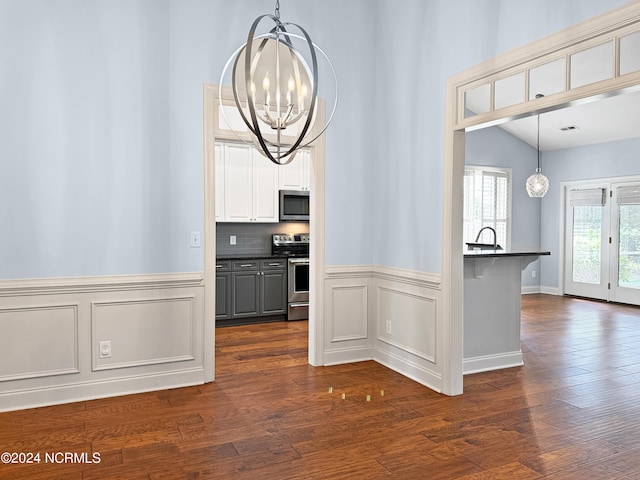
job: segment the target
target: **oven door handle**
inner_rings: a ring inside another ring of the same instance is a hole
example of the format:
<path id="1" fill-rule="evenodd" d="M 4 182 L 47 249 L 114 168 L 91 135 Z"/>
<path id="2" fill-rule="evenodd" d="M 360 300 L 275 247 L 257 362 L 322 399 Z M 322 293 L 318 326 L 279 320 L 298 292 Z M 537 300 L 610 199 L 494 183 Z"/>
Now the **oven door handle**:
<path id="1" fill-rule="evenodd" d="M 310 303 L 306 302 L 306 303 L 301 302 L 297 302 L 295 303 L 291 303 L 290 302 L 289 307 L 294 308 L 308 307 Z"/>
<path id="2" fill-rule="evenodd" d="M 309 259 L 291 259 L 291 258 L 287 261 L 291 264 L 296 265 L 309 265 L 310 262 Z"/>

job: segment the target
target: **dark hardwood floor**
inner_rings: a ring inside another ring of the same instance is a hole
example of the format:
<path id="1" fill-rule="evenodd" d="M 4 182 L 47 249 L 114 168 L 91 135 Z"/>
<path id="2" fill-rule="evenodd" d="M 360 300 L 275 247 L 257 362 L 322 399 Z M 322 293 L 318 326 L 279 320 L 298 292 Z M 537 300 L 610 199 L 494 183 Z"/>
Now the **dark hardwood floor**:
<path id="1" fill-rule="evenodd" d="M 216 382 L 200 386 L 0 414 L 0 452 L 41 452 L 41 463 L 28 465 L 0 464 L 1 479 L 340 479 L 559 479 L 566 480 L 640 478 L 640 308 L 551 296 L 531 295 L 523 296 L 522 343 L 526 366 L 466 376 L 464 396 L 442 396 L 372 361 L 317 369 L 307 365 L 307 322 L 277 323 L 217 329 Z M 45 451 L 100 454 L 100 463 L 44 463 Z"/>

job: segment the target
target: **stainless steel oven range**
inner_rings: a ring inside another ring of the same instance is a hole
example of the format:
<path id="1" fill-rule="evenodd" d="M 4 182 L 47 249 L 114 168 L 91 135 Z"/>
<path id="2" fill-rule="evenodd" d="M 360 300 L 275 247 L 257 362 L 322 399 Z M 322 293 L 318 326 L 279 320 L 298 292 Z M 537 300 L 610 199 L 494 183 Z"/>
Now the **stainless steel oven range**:
<path id="1" fill-rule="evenodd" d="M 308 319 L 309 299 L 309 234 L 273 234 L 272 239 L 272 254 L 282 256 L 288 256 L 288 312 L 287 319 L 290 321 Z"/>

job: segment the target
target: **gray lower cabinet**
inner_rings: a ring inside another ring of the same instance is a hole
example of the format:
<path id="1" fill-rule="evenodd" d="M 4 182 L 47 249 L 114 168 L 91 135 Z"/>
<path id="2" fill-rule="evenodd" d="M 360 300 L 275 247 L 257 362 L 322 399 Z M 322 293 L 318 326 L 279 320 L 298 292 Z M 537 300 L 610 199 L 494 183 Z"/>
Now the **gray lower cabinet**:
<path id="1" fill-rule="evenodd" d="M 273 259 L 271 260 L 261 260 L 260 301 L 260 315 L 266 315 L 286 314 L 288 305 L 287 302 L 287 259 Z"/>
<path id="2" fill-rule="evenodd" d="M 230 318 L 234 319 L 280 315 L 285 315 L 287 311 L 287 266 L 286 259 L 271 259 L 259 260 L 231 260 L 231 283 Z"/>
<path id="3" fill-rule="evenodd" d="M 249 260 L 247 261 L 232 261 L 232 267 L 231 284 L 232 288 L 231 297 L 231 318 L 259 316 L 259 287 L 260 273 L 258 260 Z"/>
<path id="4" fill-rule="evenodd" d="M 216 261 L 215 312 L 215 317 L 217 320 L 230 318 L 231 306 L 231 262 L 227 260 L 225 261 Z"/>

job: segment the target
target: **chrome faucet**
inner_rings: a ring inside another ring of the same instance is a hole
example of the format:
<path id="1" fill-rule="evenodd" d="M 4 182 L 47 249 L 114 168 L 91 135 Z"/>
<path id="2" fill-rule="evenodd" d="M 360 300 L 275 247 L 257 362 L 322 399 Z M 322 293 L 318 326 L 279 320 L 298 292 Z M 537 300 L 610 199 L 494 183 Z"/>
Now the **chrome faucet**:
<path id="1" fill-rule="evenodd" d="M 477 243 L 483 231 L 487 229 L 491 230 L 493 232 L 494 240 L 493 245 L 495 251 L 497 248 L 497 235 L 495 229 L 491 227 L 487 226 L 482 228 L 481 228 L 477 235 L 475 242 Z"/>

